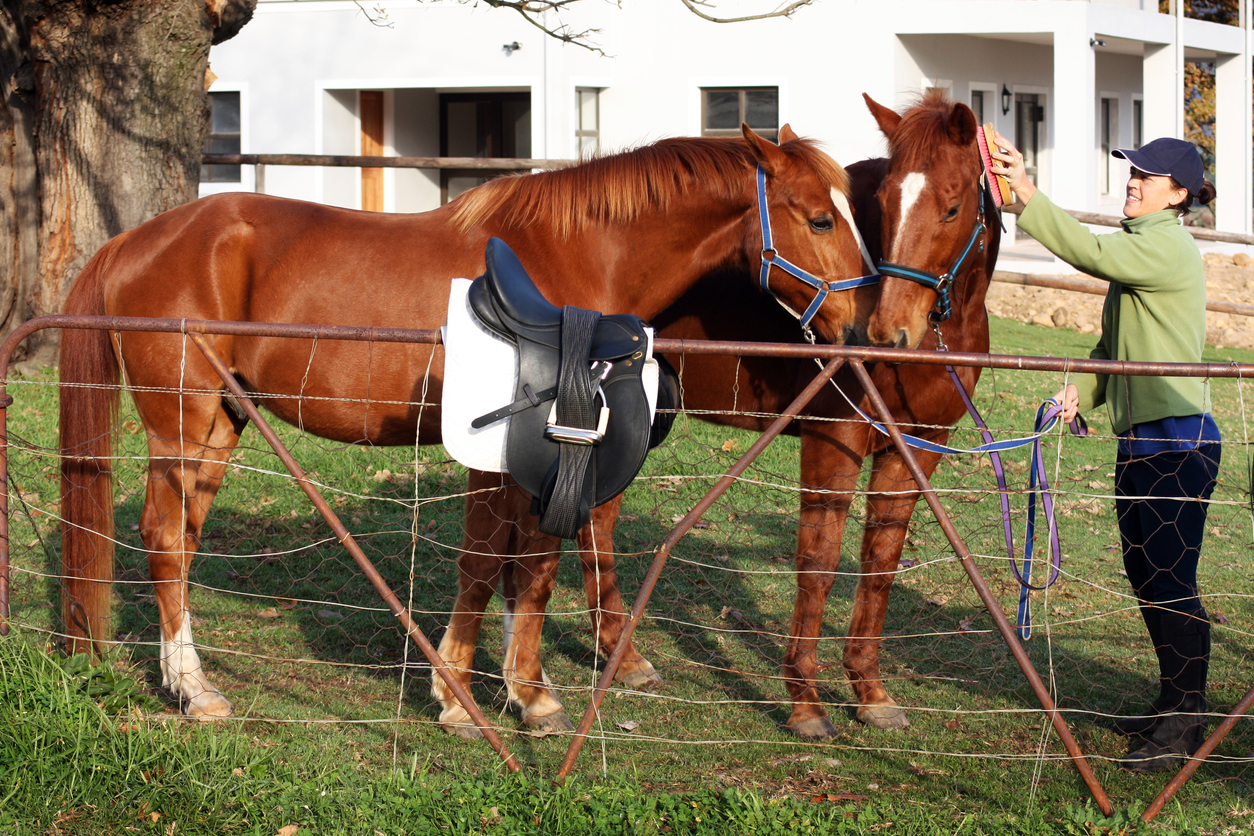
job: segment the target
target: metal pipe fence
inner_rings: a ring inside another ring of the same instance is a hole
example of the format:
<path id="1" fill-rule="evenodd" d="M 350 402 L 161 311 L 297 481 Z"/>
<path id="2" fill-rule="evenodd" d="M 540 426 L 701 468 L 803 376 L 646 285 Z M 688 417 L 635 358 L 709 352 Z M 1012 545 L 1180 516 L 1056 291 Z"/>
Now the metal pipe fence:
<path id="1" fill-rule="evenodd" d="M 1247 556 L 1250 544 L 1233 524 L 1250 528 L 1249 451 L 1243 385 L 1254 364 L 1166 364 L 808 345 L 656 340 L 656 350 L 678 358 L 715 353 L 747 358 L 815 358 L 828 364 L 828 377 L 843 363 L 853 367 L 922 491 L 928 513 L 919 508 L 909 530 L 884 652 L 901 659 L 897 686 L 918 715 L 950 716 L 951 708 L 929 703 L 928 689 L 959 682 L 973 706 L 953 715 L 949 729 L 1032 713 L 1023 700 L 1035 701 L 1066 751 L 1047 754 L 1045 743 L 1010 748 L 991 757 L 1071 761 L 1102 811 L 1112 809 L 1092 760 L 1071 727 L 1120 708 L 1130 676 L 1124 643 L 1136 646 L 1136 626 L 1122 623 L 1134 608 L 1112 588 L 1117 579 L 1090 580 L 1083 569 L 1066 571 L 1063 591 L 1033 593 L 1045 608 L 1049 653 L 1018 639 L 1001 608 L 1012 585 L 982 575 L 1007 560 L 991 551 L 996 528 L 982 504 L 996 493 L 978 456 L 954 455 L 929 480 L 869 383 L 865 363 L 979 366 L 990 374 L 976 391 L 1001 426 L 1051 385 L 1021 387 L 1026 371 L 1064 378 L 1079 373 L 1202 377 L 1222 385 L 1226 449 L 1241 459 L 1225 466 L 1225 483 L 1213 501 L 1214 537 L 1238 538 L 1225 548 Z M 197 579 L 198 591 L 216 600 L 215 619 L 234 624 L 228 610 L 278 601 L 273 618 L 302 612 L 305 636 L 292 651 L 259 649 L 265 631 L 236 643 L 230 629 L 210 630 L 215 652 L 253 665 L 350 666 L 364 674 L 400 668 L 397 714 L 429 713 L 427 706 L 405 707 L 407 657 L 390 642 L 389 615 L 422 649 L 434 674 L 443 664 L 417 625 L 448 617 L 447 587 L 457 546 L 462 493 L 454 467 L 418 453 L 378 454 L 369 474 L 330 475 L 330 459 L 346 451 L 322 449 L 316 440 L 263 431 L 296 486 L 308 494 L 335 536 L 318 539 L 318 521 L 273 499 L 280 487 L 266 487 L 254 507 L 230 512 L 237 519 L 206 538 L 206 555 L 221 563 Z M 700 671 L 717 668 L 726 698 L 695 692 L 670 699 L 737 729 L 772 690 L 780 690 L 777 651 L 785 639 L 791 576 L 771 555 L 786 553 L 798 494 L 794 445 L 781 454 L 769 434 L 754 442 L 688 420 L 673 451 L 668 443 L 631 491 L 619 533 L 620 575 L 638 555 L 653 553 L 653 564 L 634 592 L 630 626 L 647 632 L 646 644 L 697 687 L 713 687 Z M 0 625 L 53 636 L 57 625 L 45 615 L 59 570 L 38 552 L 60 520 L 45 483 L 59 456 L 54 441 L 36 442 L 30 426 L 15 434 L 11 418 L 23 414 L 9 390 L 37 384 L 5 379 L 0 399 Z M 88 328 L 180 334 L 202 350 L 209 334 L 438 345 L 440 332 L 408 329 L 128 318 L 52 316 L 26 322 L 0 345 L 5 363 L 23 339 L 41 328 Z M 1061 525 L 1068 531 L 1072 564 L 1099 566 L 1108 558 L 1109 453 L 1095 452 L 1093 442 L 1051 435 Z M 1242 645 L 1246 633 L 1220 623 L 1224 691 L 1217 716 L 1221 722 L 1195 760 L 1163 789 L 1143 817 L 1151 819 L 1207 758 L 1219 758 L 1215 770 L 1245 770 L 1251 760 L 1222 745 L 1254 700 L 1254 689 L 1234 698 L 1254 678 Z M 618 659 L 611 657 L 588 694 L 589 703 L 559 771 L 567 776 L 586 741 L 623 745 L 635 727 L 600 732 Z M 119 548 L 130 551 L 121 574 L 128 610 L 143 611 L 142 572 L 134 564 L 143 554 L 133 524 L 120 526 Z M 1238 567 L 1228 583 L 1212 583 L 1228 624 L 1243 622 L 1254 596 Z M 263 450 L 248 450 L 235 466 L 239 480 L 285 483 Z M 140 478 L 144 454 L 137 431 L 123 422 L 119 480 Z M 387 604 L 382 610 L 348 587 L 340 550 L 347 550 Z M 821 375 L 771 427 L 778 436 L 826 384 Z M 474 718 L 506 764 L 519 765 L 501 740 L 507 730 L 480 713 Z M 154 627 L 131 614 L 123 644 L 149 645 Z M 291 545 L 293 569 L 262 534 L 276 525 L 278 541 L 306 540 L 310 546 Z M 143 488 L 135 483 L 121 492 L 120 512 L 133 518 Z M 581 613 L 577 604 L 554 598 L 554 618 Z M 364 557 L 400 535 L 385 563 Z M 416 548 L 441 567 L 415 572 Z M 672 731 L 669 745 L 699 745 Z M 854 582 L 857 570 L 840 573 L 837 586 Z M 834 652 L 839 635 L 824 638 L 825 652 Z M 483 694 L 457 696 L 470 709 Z M 16 616 L 9 596 L 22 587 Z M 264 415 L 251 410 L 253 423 L 266 428 Z M 253 394 L 240 389 L 235 399 L 248 404 Z M 961 620 L 945 626 L 943 611 Z M 235 380 L 223 366 L 224 386 Z M 309 456 L 317 468 L 295 463 Z M 890 758 L 895 744 L 879 744 Z"/>

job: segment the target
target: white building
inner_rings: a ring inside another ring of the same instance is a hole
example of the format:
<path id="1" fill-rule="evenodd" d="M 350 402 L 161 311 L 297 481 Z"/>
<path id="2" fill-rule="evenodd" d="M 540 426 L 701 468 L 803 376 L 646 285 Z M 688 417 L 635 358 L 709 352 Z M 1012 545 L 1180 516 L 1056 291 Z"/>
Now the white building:
<path id="1" fill-rule="evenodd" d="M 1251 64 L 1248 20 L 1245 28 L 1196 21 L 1158 12 L 1158 0 L 820 0 L 783 18 L 720 25 L 700 19 L 675 0 L 576 3 L 562 18 L 572 30 L 600 29 L 593 38 L 605 55 L 548 38 L 514 12 L 474 4 L 324 0 L 261 0 L 254 18 L 237 37 L 211 51 L 219 148 L 252 153 L 573 158 L 590 146 L 613 151 L 663 137 L 738 128 L 741 118 L 768 131 L 788 122 L 802 135 L 819 138 L 842 164 L 884 153 L 884 144 L 860 94 L 900 109 L 925 86 L 945 86 L 1028 153 L 1040 184 L 1061 206 L 1119 215 L 1126 166 L 1111 166 L 1106 150 L 1183 132 L 1183 67 L 1186 60 L 1215 60 L 1217 67 L 1217 223 L 1221 230 L 1251 232 Z M 364 176 L 359 169 L 267 166 L 261 176 L 247 167 L 215 172 L 228 182 L 205 182 L 201 192 L 246 189 L 346 206 L 399 211 L 429 210 L 475 181 L 475 172 L 384 169 Z M 714 8 L 724 15 L 767 11 L 774 0 L 724 0 Z"/>

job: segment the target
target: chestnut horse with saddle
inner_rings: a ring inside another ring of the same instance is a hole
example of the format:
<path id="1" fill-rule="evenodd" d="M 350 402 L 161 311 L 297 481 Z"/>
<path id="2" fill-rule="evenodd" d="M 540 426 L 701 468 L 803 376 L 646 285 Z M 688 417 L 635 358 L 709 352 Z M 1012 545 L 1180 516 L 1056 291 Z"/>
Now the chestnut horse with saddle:
<path id="1" fill-rule="evenodd" d="M 66 314 L 437 329 L 445 322 L 451 279 L 481 275 L 488 239 L 500 237 L 515 251 L 541 293 L 552 303 L 655 319 L 707 276 L 725 278 L 715 297 L 743 285 L 760 311 L 759 281 L 788 310 L 804 312 L 821 340 L 843 343 L 859 318 L 852 293 L 829 292 L 832 283 L 867 273 L 846 197 L 848 177 L 831 158 L 784 126 L 778 145 L 744 128 L 743 139 L 672 139 L 558 171 L 497 179 L 434 211 L 412 215 L 377 214 L 251 194 L 225 194 L 181 206 L 113 239 L 95 255 L 69 291 Z M 232 707 L 204 671 L 192 637 L 188 569 L 199 548 L 201 530 L 246 424 L 217 373 L 183 334 L 68 329 L 61 348 L 62 545 L 65 576 L 64 626 L 74 650 L 109 641 L 113 556 L 112 441 L 122 387 L 132 396 L 148 442 L 147 487 L 139 526 L 160 613 L 162 681 L 189 715 L 229 715 Z M 440 442 L 443 354 L 431 345 L 376 346 L 362 342 L 209 335 L 206 340 L 240 383 L 276 416 L 319 436 L 345 443 L 411 445 Z M 480 501 L 472 491 L 452 637 L 466 637 L 512 554 L 524 551 L 506 510 L 491 517 L 475 513 Z M 539 617 L 514 619 L 505 668 L 510 692 L 529 724 L 541 725 L 555 712 L 538 661 Z M 588 565 L 593 614 L 622 612 L 607 551 Z M 527 600 L 547 599 L 544 576 L 522 554 L 512 575 L 533 577 Z M 623 676 L 651 676 L 648 663 L 632 652 Z M 470 654 L 449 651 L 448 662 L 469 669 Z M 613 651 L 614 629 L 599 629 L 604 652 Z M 471 482 L 501 485 L 503 476 L 474 474 Z M 447 709 L 442 719 L 455 728 L 461 717 Z M 764 227 L 774 234 L 769 254 L 764 252 Z"/>
<path id="2" fill-rule="evenodd" d="M 888 142 L 889 156 L 848 165 L 856 222 L 882 277 L 865 336 L 870 345 L 937 350 L 941 336 L 951 351 L 986 353 L 990 345 L 985 299 L 1000 246 L 1000 219 L 983 179 L 973 111 L 934 90 L 901 115 L 865 96 L 870 111 Z M 861 417 L 875 412 L 854 374 L 842 371 L 789 430 L 801 436 L 800 521 L 795 559 L 797 591 L 783 673 L 792 708 L 785 728 L 802 737 L 824 739 L 837 735 L 819 694 L 817 655 L 826 603 L 839 566 L 845 527 L 864 461 L 871 459 L 857 586 L 843 660 L 860 721 L 886 730 L 906 727 L 909 720 L 887 691 L 880 673 L 879 654 L 888 600 L 919 492 L 902 456 L 890 440 Z M 813 361 L 692 354 L 682 358 L 683 406 L 708 421 L 760 431 L 816 377 Z M 752 287 L 713 274 L 703 279 L 653 320 L 663 338 L 799 342 L 797 322 L 782 311 L 764 306 Z M 944 367 L 877 363 L 868 371 L 897 423 L 918 438 L 944 445 L 954 424 L 967 412 L 963 397 Z M 580 541 L 586 571 L 592 564 L 588 542 L 603 573 L 608 570 L 619 500 L 593 511 L 595 537 Z M 553 578 L 526 574 L 519 590 L 506 584 L 505 598 L 527 612 L 542 612 Z M 551 555 L 544 572 L 556 571 L 557 542 L 521 537 L 522 547 Z M 617 638 L 625 621 L 620 609 L 601 613 L 601 630 Z M 967 395 L 973 392 L 981 369 L 961 366 L 956 372 Z M 933 449 L 914 452 L 928 478 L 941 459 Z M 553 714 L 548 725 L 569 728 L 564 714 Z M 516 519 L 525 520 L 524 506 L 515 501 Z M 491 508 L 509 507 L 502 497 L 495 497 Z M 471 504 L 471 513 L 488 513 L 487 506 Z M 632 672 L 646 670 L 637 659 L 631 661 Z"/>

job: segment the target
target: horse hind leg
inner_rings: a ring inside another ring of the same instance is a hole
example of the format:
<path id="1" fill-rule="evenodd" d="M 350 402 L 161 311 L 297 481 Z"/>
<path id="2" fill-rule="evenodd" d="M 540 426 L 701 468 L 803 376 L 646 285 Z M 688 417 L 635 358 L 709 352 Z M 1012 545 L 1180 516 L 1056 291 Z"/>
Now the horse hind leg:
<path id="1" fill-rule="evenodd" d="M 581 530 L 577 541 L 590 619 L 601 653 L 607 658 L 613 655 L 621 639 L 627 620 L 619 586 L 614 557 L 613 534 L 621 506 L 621 496 L 593 510 L 590 523 Z M 615 681 L 635 690 L 650 690 L 662 685 L 663 681 L 652 664 L 638 652 L 630 639 L 615 675 Z"/>
<path id="2" fill-rule="evenodd" d="M 197 441 L 191 431 L 203 416 L 186 409 L 183 416 L 183 437 L 162 437 L 149 428 L 149 467 L 147 492 L 140 525 L 161 620 L 161 663 L 163 685 L 178 698 L 187 715 L 211 717 L 232 715 L 231 704 L 208 679 L 196 650 L 192 633 L 187 579 L 192 557 L 198 549 L 201 529 L 224 476 L 229 456 L 237 444 L 242 424 L 215 404 L 208 429 Z"/>

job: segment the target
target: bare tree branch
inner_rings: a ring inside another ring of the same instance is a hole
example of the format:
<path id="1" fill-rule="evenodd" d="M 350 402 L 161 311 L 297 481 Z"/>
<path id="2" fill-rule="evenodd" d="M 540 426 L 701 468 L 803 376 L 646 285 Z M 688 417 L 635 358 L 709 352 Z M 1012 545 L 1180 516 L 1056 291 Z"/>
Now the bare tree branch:
<path id="1" fill-rule="evenodd" d="M 713 9 L 715 5 L 705 0 L 680 0 L 689 11 L 705 20 L 717 23 L 733 23 L 764 19 L 775 17 L 789 17 L 800 8 L 812 4 L 815 0 L 799 0 L 781 5 L 774 10 L 760 14 L 728 18 L 723 18 L 704 12 L 700 7 Z"/>

